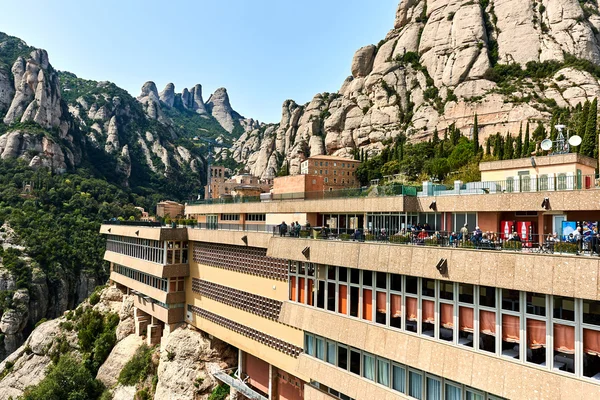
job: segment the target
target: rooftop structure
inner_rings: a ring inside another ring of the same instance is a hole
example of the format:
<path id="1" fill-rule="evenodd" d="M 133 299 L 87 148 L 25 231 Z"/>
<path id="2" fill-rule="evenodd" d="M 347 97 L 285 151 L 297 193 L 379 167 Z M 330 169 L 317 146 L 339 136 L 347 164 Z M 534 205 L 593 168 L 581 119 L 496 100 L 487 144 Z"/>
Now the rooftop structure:
<path id="1" fill-rule="evenodd" d="M 257 196 L 261 193 L 269 192 L 273 184 L 273 179 L 262 179 L 245 173 L 233 176 L 229 179 L 226 175 L 226 169 L 222 166 L 211 166 L 208 183 L 205 187 L 205 199 L 211 199 L 228 198 L 231 196 Z"/>
<path id="2" fill-rule="evenodd" d="M 164 201 L 157 203 L 156 210 L 156 215 L 163 218 L 167 216 L 172 218 L 176 218 L 180 217 L 184 215 L 184 205 L 181 204 L 174 201 L 166 200 L 168 201 Z"/>
<path id="3" fill-rule="evenodd" d="M 301 174 L 311 176 L 323 176 L 323 180 L 324 190 L 330 191 L 348 188 L 355 188 L 360 186 L 358 179 L 356 177 L 356 169 L 360 165 L 360 161 L 341 157 L 322 155 L 308 157 L 309 158 L 301 163 Z"/>
<path id="4" fill-rule="evenodd" d="M 194 228 L 169 228 L 104 224 L 100 232 L 110 236 L 105 258 L 111 262 L 111 280 L 124 290 L 133 291 L 155 308 L 136 302 L 139 327 L 166 335 L 177 326 L 163 310 L 183 308 L 183 318 L 176 323 L 188 324 L 237 347 L 240 361 L 233 377 L 226 370 L 216 376 L 251 399 L 470 399 L 597 398 L 600 394 L 600 304 L 599 268 L 600 238 L 596 236 L 600 217 L 600 192 L 594 184 L 549 190 L 477 191 L 470 193 L 423 194 L 429 189 L 381 185 L 364 190 L 321 192 L 321 197 L 279 198 L 243 202 L 187 204 L 185 214 L 199 221 Z M 155 279 L 168 279 L 163 291 L 155 288 Z M 517 159 L 508 170 L 524 168 Z M 535 158 L 541 168 L 546 158 Z M 576 156 L 582 166 L 587 161 Z"/>

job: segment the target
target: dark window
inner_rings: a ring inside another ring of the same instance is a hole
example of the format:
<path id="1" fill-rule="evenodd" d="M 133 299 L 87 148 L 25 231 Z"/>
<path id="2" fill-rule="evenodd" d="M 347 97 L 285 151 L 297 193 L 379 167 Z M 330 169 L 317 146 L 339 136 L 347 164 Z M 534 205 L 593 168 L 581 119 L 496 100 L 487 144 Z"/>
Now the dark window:
<path id="1" fill-rule="evenodd" d="M 318 281 L 317 296 L 317 307 L 323 309 L 325 308 L 325 281 Z"/>
<path id="2" fill-rule="evenodd" d="M 354 317 L 358 317 L 359 303 L 359 288 L 357 287 L 353 287 L 353 285 L 350 289 L 351 293 L 350 297 L 350 315 Z"/>
<path id="3" fill-rule="evenodd" d="M 495 288 L 491 287 L 484 286 L 480 286 L 480 305 L 483 306 L 491 307 L 495 307 Z"/>
<path id="4" fill-rule="evenodd" d="M 355 284 L 359 284 L 360 283 L 359 279 L 360 275 L 360 270 L 356 269 L 351 269 L 350 275 L 351 283 Z"/>
<path id="5" fill-rule="evenodd" d="M 448 300 L 453 300 L 453 294 L 454 286 L 452 282 L 440 282 L 440 298 Z"/>
<path id="6" fill-rule="evenodd" d="M 374 272 L 370 271 L 363 270 L 363 285 L 366 286 L 372 286 L 373 277 L 373 273 Z"/>
<path id="7" fill-rule="evenodd" d="M 350 372 L 354 373 L 355 374 L 360 375 L 360 362 L 361 358 L 359 352 L 351 349 L 350 354 Z"/>
<path id="8" fill-rule="evenodd" d="M 474 287 L 470 284 L 462 284 L 462 282 L 459 286 L 459 301 L 462 302 L 472 304 L 474 299 L 473 294 Z"/>
<path id="9" fill-rule="evenodd" d="M 376 273 L 376 277 L 377 281 L 376 282 L 377 288 L 386 289 L 387 287 L 387 274 L 382 272 L 378 272 Z"/>
<path id="10" fill-rule="evenodd" d="M 424 296 L 431 297 L 435 297 L 435 280 L 431 279 L 427 279 L 423 278 L 422 281 L 422 295 Z"/>
<path id="11" fill-rule="evenodd" d="M 520 303 L 519 294 L 520 292 L 516 290 L 502 289 L 502 309 L 511 311 L 520 312 Z"/>
<path id="12" fill-rule="evenodd" d="M 409 293 L 414 294 L 418 294 L 418 278 L 409 276 L 407 276 L 406 279 L 406 291 Z"/>
<path id="13" fill-rule="evenodd" d="M 327 310 L 330 311 L 336 311 L 336 305 L 335 307 L 336 301 L 336 287 L 335 283 L 331 282 L 328 283 L 327 305 Z"/>
<path id="14" fill-rule="evenodd" d="M 401 275 L 395 274 L 391 274 L 391 290 L 397 291 L 401 291 L 402 289 L 402 282 Z"/>
<path id="15" fill-rule="evenodd" d="M 339 267 L 341 268 L 338 268 L 339 272 L 339 281 L 343 282 L 347 282 L 348 281 L 348 277 L 347 268 L 343 267 Z"/>
<path id="16" fill-rule="evenodd" d="M 560 296 L 553 296 L 554 304 L 554 318 L 565 320 L 574 321 L 575 316 L 574 307 L 574 299 Z"/>
<path id="17" fill-rule="evenodd" d="M 338 367 L 343 369 L 346 370 L 348 369 L 348 359 L 347 361 L 348 355 L 348 349 L 344 347 L 338 345 Z"/>
<path id="18" fill-rule="evenodd" d="M 530 314 L 544 316 L 546 315 L 546 305 L 545 300 L 546 296 L 542 294 L 528 292 L 525 297 L 527 297 L 526 312 Z"/>
<path id="19" fill-rule="evenodd" d="M 587 324 L 600 325 L 600 301 L 583 300 L 583 322 Z"/>

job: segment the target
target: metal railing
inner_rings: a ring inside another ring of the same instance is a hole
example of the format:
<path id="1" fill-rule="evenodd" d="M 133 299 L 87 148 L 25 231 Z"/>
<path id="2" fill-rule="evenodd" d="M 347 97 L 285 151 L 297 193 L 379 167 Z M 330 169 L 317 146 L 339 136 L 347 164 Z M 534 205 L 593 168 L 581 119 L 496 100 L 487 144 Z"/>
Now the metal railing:
<path id="1" fill-rule="evenodd" d="M 238 372 L 234 367 L 230 369 L 221 370 L 213 373 L 214 377 L 220 381 L 228 385 L 243 395 L 247 398 L 251 400 L 267 400 L 267 398 L 250 387 L 246 383 L 247 378 L 241 379 Z M 231 373 L 235 370 L 236 370 L 232 377 Z"/>
<path id="2" fill-rule="evenodd" d="M 160 222 L 142 221 L 132 221 L 126 220 L 122 221 L 114 219 L 115 220 L 111 220 L 103 221 L 102 224 L 109 225 L 118 225 L 129 226 L 150 227 L 161 227 L 166 226 Z"/>
<path id="3" fill-rule="evenodd" d="M 600 238 L 595 238 L 591 235 L 582 237 L 580 241 L 572 238 L 554 238 L 550 235 L 538 234 L 519 235 L 514 233 L 494 232 L 487 232 L 477 235 L 470 233 L 464 235 L 458 232 L 423 231 L 405 232 L 390 234 L 384 231 L 375 232 L 366 234 L 359 230 L 355 230 L 353 234 L 333 232 L 327 228 L 315 227 L 309 230 L 303 229 L 298 232 L 292 231 L 280 232 L 279 226 L 275 226 L 272 233 L 274 237 L 280 237 L 310 240 L 329 240 L 380 243 L 400 245 L 441 247 L 450 248 L 460 248 L 478 250 L 490 250 L 550 254 L 600 255 Z"/>

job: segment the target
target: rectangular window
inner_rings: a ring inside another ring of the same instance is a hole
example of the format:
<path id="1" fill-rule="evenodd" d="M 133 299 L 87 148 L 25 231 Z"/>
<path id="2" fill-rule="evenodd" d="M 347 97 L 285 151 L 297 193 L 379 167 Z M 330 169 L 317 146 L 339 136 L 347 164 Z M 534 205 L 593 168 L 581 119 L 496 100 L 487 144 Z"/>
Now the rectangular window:
<path id="1" fill-rule="evenodd" d="M 587 300 L 583 300 L 583 323 L 588 324 L 600 326 L 600 302 L 598 301 Z"/>
<path id="2" fill-rule="evenodd" d="M 353 284 L 359 284 L 360 282 L 360 270 L 354 268 L 350 270 L 350 282 Z"/>
<path id="3" fill-rule="evenodd" d="M 400 292 L 402 289 L 402 276 L 397 274 L 391 274 L 391 290 Z"/>
<path id="4" fill-rule="evenodd" d="M 401 306 L 402 302 L 402 298 L 400 295 L 392 294 L 390 296 L 390 326 L 400 329 L 401 328 L 402 312 L 402 308 Z"/>
<path id="5" fill-rule="evenodd" d="M 527 349 L 527 361 L 538 365 L 546 363 L 546 322 L 544 321 L 528 318 L 526 321 Z"/>
<path id="6" fill-rule="evenodd" d="M 350 372 L 351 372 L 357 375 L 360 375 L 361 371 L 361 355 L 359 351 L 357 350 L 351 349 L 350 352 Z"/>
<path id="7" fill-rule="evenodd" d="M 451 282 L 440 282 L 440 298 L 442 299 L 449 300 L 453 300 L 454 294 L 454 284 Z"/>
<path id="8" fill-rule="evenodd" d="M 309 355 L 313 356 L 315 355 L 314 342 L 314 338 L 312 335 L 306 334 L 305 335 L 305 352 Z"/>
<path id="9" fill-rule="evenodd" d="M 344 314 L 348 314 L 347 305 L 347 286 L 345 285 L 340 284 L 339 286 L 338 303 L 338 313 Z"/>
<path id="10" fill-rule="evenodd" d="M 433 297 L 435 297 L 435 280 L 431 279 L 422 278 L 422 296 Z"/>
<path id="11" fill-rule="evenodd" d="M 458 343 L 469 347 L 473 347 L 474 320 L 474 312 L 473 308 L 460 306 L 459 309 L 459 339 Z"/>
<path id="12" fill-rule="evenodd" d="M 350 291 L 350 316 L 357 317 L 358 317 L 359 307 L 359 288 L 354 286 L 351 286 Z"/>
<path id="13" fill-rule="evenodd" d="M 495 353 L 496 324 L 496 313 L 491 311 L 480 310 L 479 316 L 480 338 L 480 349 L 488 352 Z"/>
<path id="14" fill-rule="evenodd" d="M 406 372 L 405 368 L 395 365 L 393 367 L 393 377 L 392 388 L 397 391 L 401 393 L 406 393 Z M 456 399 L 459 400 L 461 399 Z"/>
<path id="15" fill-rule="evenodd" d="M 377 382 L 382 385 L 389 387 L 390 385 L 390 365 L 389 361 L 380 359 L 378 357 L 377 362 Z"/>
<path id="16" fill-rule="evenodd" d="M 345 370 L 348 370 L 348 349 L 345 347 L 338 344 L 337 351 L 337 366 Z"/>
<path id="17" fill-rule="evenodd" d="M 435 302 L 428 300 L 422 300 L 422 334 L 428 336 L 434 337 L 435 315 Z"/>
<path id="18" fill-rule="evenodd" d="M 527 292 L 526 297 L 526 312 L 533 315 L 546 316 L 546 296 L 542 294 Z"/>
<path id="19" fill-rule="evenodd" d="M 574 373 L 575 335 L 575 327 L 556 323 L 554 325 L 554 370 L 560 370 L 565 372 Z"/>
<path id="20" fill-rule="evenodd" d="M 453 384 L 447 383 L 445 385 L 445 400 L 462 400 L 462 386 L 457 384 Z"/>
<path id="21" fill-rule="evenodd" d="M 422 375 L 414 371 L 410 370 L 409 373 L 409 396 L 410 396 L 418 400 L 422 400 Z"/>
<path id="22" fill-rule="evenodd" d="M 440 379 L 434 378 L 428 376 L 426 380 L 427 389 L 426 394 L 426 400 L 442 400 L 442 384 Z"/>
<path id="23" fill-rule="evenodd" d="M 327 310 L 330 311 L 336 311 L 336 284 L 332 282 L 328 282 L 327 285 L 328 290 L 327 291 Z"/>
<path id="24" fill-rule="evenodd" d="M 371 271 L 362 270 L 363 278 L 363 286 L 367 286 L 370 287 L 372 286 L 373 278 L 373 272 Z"/>
<path id="25" fill-rule="evenodd" d="M 363 289 L 363 306 L 362 315 L 363 319 L 370 321 L 374 320 L 373 319 L 373 311 L 372 302 L 373 304 L 372 293 L 373 293 L 371 289 Z"/>
<path id="26" fill-rule="evenodd" d="M 484 286 L 480 286 L 479 291 L 480 289 L 480 297 L 479 295 L 480 301 L 480 306 L 492 307 L 493 309 L 496 305 L 495 304 L 495 288 Z"/>
<path id="27" fill-rule="evenodd" d="M 412 332 L 417 333 L 418 309 L 418 299 L 411 297 L 406 297 L 405 317 L 406 319 L 406 330 Z"/>
<path id="28" fill-rule="evenodd" d="M 453 310 L 454 308 L 452 304 L 440 303 L 440 308 L 439 312 L 441 321 L 439 329 L 439 339 L 452 342 L 454 334 L 454 319 Z"/>
<path id="29" fill-rule="evenodd" d="M 459 302 L 471 304 L 473 304 L 474 297 L 473 293 L 474 289 L 473 285 L 469 284 L 465 284 L 461 283 L 460 285 L 459 283 Z"/>
<path id="30" fill-rule="evenodd" d="M 324 339 L 319 337 L 315 337 L 315 348 L 316 346 L 315 354 L 316 358 L 325 361 L 325 341 Z"/>
<path id="31" fill-rule="evenodd" d="M 501 289 L 502 293 L 502 309 L 505 310 L 519 312 L 520 310 L 520 297 L 519 299 L 520 292 L 516 290 L 505 289 Z"/>
<path id="32" fill-rule="evenodd" d="M 573 298 L 569 298 L 560 296 L 553 296 L 554 308 L 554 318 L 559 319 L 571 321 L 575 321 L 575 303 Z"/>
<path id="33" fill-rule="evenodd" d="M 519 349 L 520 351 L 520 318 L 517 316 L 502 314 L 502 354 L 504 357 L 520 359 Z"/>
<path id="34" fill-rule="evenodd" d="M 376 322 L 380 324 L 387 324 L 387 301 L 385 292 L 377 291 L 376 294 Z"/>
<path id="35" fill-rule="evenodd" d="M 409 293 L 414 294 L 418 294 L 418 278 L 414 277 L 408 276 L 406 278 L 406 292 Z"/>
<path id="36" fill-rule="evenodd" d="M 367 379 L 372 380 L 370 381 L 375 381 L 376 373 L 375 357 L 364 353 L 363 358 L 363 376 Z"/>
<path id="37" fill-rule="evenodd" d="M 335 342 L 327 341 L 327 362 L 333 365 L 336 365 L 336 346 Z"/>
<path id="38" fill-rule="evenodd" d="M 600 380 L 600 331 L 589 329 L 583 329 L 583 375 L 587 377 L 592 377 L 595 379 Z"/>

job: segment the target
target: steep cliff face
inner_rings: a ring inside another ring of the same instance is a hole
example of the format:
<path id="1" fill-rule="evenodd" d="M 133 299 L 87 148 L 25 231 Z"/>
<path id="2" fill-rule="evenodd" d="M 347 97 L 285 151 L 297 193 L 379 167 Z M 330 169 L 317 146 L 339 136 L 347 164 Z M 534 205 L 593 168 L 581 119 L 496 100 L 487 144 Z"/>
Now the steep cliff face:
<path id="1" fill-rule="evenodd" d="M 491 134 L 516 130 L 521 122 L 528 120 L 548 122 L 552 108 L 574 106 L 580 102 L 600 95 L 599 79 L 584 66 L 600 64 L 600 15 L 596 1 L 562 0 L 481 0 L 477 1 L 449 0 L 402 0 L 398 7 L 393 28 L 377 46 L 370 45 L 357 50 L 350 68 L 351 73 L 336 94 L 317 94 L 309 104 L 299 106 L 290 99 L 283 104 L 280 124 L 256 129 L 242 136 L 233 146 L 232 153 L 236 160 L 246 162 L 253 173 L 265 177 L 274 174 L 286 159 L 292 173 L 299 173 L 299 165 L 308 155 L 327 154 L 350 157 L 360 148 L 372 153 L 378 153 L 388 141 L 403 133 L 411 140 L 424 140 L 430 137 L 435 129 L 442 130 L 455 123 L 464 135 L 469 135 L 475 113 L 479 115 L 480 140 L 484 141 Z M 538 66 L 546 68 L 544 73 L 518 73 L 507 71 L 517 65 L 519 71 L 535 71 Z"/>

